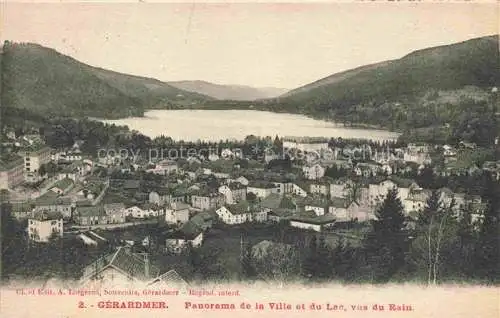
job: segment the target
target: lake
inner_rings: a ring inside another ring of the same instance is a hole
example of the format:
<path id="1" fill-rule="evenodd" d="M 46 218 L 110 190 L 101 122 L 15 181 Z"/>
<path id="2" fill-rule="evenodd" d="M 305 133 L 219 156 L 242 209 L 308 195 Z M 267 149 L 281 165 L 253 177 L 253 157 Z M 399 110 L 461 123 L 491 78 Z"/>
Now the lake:
<path id="1" fill-rule="evenodd" d="M 288 136 L 313 137 L 335 137 L 380 140 L 395 140 L 399 134 L 383 130 L 344 127 L 344 125 L 310 118 L 302 115 L 277 113 L 253 110 L 153 110 L 145 113 L 145 117 L 134 117 L 116 120 L 100 120 L 105 123 L 128 126 L 132 130 L 136 130 L 152 138 L 162 135 L 168 136 L 176 140 L 194 141 L 199 140 L 216 141 L 228 139 L 243 140 L 247 135 L 266 136 L 277 136 L 284 137 Z"/>

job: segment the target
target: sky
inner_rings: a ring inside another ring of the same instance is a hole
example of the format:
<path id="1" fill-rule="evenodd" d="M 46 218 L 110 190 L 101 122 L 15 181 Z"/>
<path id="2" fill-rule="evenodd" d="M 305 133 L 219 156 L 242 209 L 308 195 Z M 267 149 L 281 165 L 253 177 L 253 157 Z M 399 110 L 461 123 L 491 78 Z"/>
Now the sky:
<path id="1" fill-rule="evenodd" d="M 0 3 L 0 39 L 21 42 L 33 42 L 55 49 L 84 63 L 124 73 L 152 77 L 165 81 L 190 80 L 203 80 L 216 83 L 292 89 L 344 70 L 381 61 L 399 58 L 415 50 L 462 41 L 499 32 L 499 8 L 497 3 L 418 3 L 362 2 L 262 4 L 222 3 L 217 4 L 187 3 L 155 3 L 145 2 L 123 3 L 88 3 Z"/>

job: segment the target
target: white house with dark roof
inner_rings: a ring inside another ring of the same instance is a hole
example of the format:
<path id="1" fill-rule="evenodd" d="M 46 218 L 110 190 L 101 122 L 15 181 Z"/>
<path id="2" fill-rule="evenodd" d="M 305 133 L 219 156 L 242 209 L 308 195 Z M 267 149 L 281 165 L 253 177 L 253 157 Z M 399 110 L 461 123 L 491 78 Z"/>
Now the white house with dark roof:
<path id="1" fill-rule="evenodd" d="M 376 217 L 373 209 L 367 206 L 365 206 L 354 201 L 352 202 L 351 202 L 347 209 L 347 219 L 343 220 L 339 217 L 338 221 L 345 221 L 356 220 L 359 222 L 365 222 L 367 221 L 376 219 Z"/>
<path id="2" fill-rule="evenodd" d="M 302 171 L 304 175 L 305 178 L 309 180 L 318 180 L 324 177 L 326 170 L 323 166 L 318 163 L 310 165 L 306 165 L 302 167 Z"/>
<path id="3" fill-rule="evenodd" d="M 189 220 L 190 212 L 190 207 L 188 204 L 182 203 L 171 203 L 165 210 L 165 222 L 169 224 L 181 224 L 185 223 Z"/>
<path id="4" fill-rule="evenodd" d="M 109 219 L 103 206 L 77 206 L 75 212 L 75 221 L 78 225 L 85 226 L 89 226 L 103 224 L 110 224 Z"/>
<path id="5" fill-rule="evenodd" d="M 411 190 L 419 187 L 416 183 L 411 180 L 399 178 L 390 178 L 374 184 L 370 184 L 368 188 L 369 194 L 369 198 L 370 202 L 373 206 L 378 204 L 385 197 L 387 193 L 390 189 L 397 188 L 398 192 L 398 196 L 402 202 L 405 200 Z"/>
<path id="6" fill-rule="evenodd" d="M 164 212 L 163 208 L 156 204 L 152 203 L 143 203 L 145 204 L 136 205 L 129 207 L 125 209 L 125 215 L 128 216 L 139 219 L 143 219 L 156 217 L 160 216 L 164 214 Z"/>
<path id="7" fill-rule="evenodd" d="M 426 203 L 432 192 L 428 190 L 420 188 L 416 188 L 409 191 L 409 192 L 406 198 L 402 201 L 405 213 L 408 215 L 412 212 L 418 212 L 424 209 Z"/>
<path id="8" fill-rule="evenodd" d="M 35 203 L 35 211 L 44 211 L 42 210 L 53 212 L 58 212 L 62 214 L 64 219 L 68 219 L 72 217 L 72 215 L 75 205 L 70 197 L 62 197 L 52 191 L 49 191 L 44 194 L 36 199 L 34 205 Z"/>
<path id="9" fill-rule="evenodd" d="M 328 194 L 330 190 L 330 184 L 327 182 L 314 182 L 309 185 L 309 192 L 313 194 L 328 195 Z"/>
<path id="10" fill-rule="evenodd" d="M 63 218 L 61 213 L 55 212 L 43 211 L 39 211 L 34 213 L 34 215 L 28 219 L 28 236 L 29 240 L 36 242 L 48 242 L 51 237 L 63 237 Z"/>
<path id="11" fill-rule="evenodd" d="M 202 245 L 203 241 L 203 229 L 193 222 L 189 221 L 183 225 L 180 229 L 168 234 L 165 242 L 166 250 L 170 252 L 178 253 L 180 252 L 189 245 L 196 248 Z"/>
<path id="12" fill-rule="evenodd" d="M 232 225 L 237 224 L 242 224 L 248 222 L 263 222 L 267 221 L 267 217 L 268 209 L 262 209 L 259 207 L 250 206 L 246 200 L 237 204 L 231 205 L 226 205 L 216 210 L 216 212 L 219 217 L 224 223 Z"/>
<path id="13" fill-rule="evenodd" d="M 295 215 L 290 218 L 290 226 L 302 229 L 315 231 L 320 232 L 327 228 L 331 227 L 335 224 L 336 220 L 334 215 L 329 214 L 325 214 L 320 216 L 315 215 L 313 211 L 308 211 L 310 212 L 305 212 L 298 215 Z"/>
<path id="14" fill-rule="evenodd" d="M 241 201 L 242 201 L 246 200 L 247 188 L 241 184 L 236 182 L 237 183 L 230 183 L 227 185 L 223 185 L 219 187 L 218 191 L 225 196 L 225 203 L 228 204 L 235 204 Z"/>
<path id="15" fill-rule="evenodd" d="M 226 197 L 222 194 L 214 191 L 213 192 L 202 189 L 196 193 L 191 196 L 191 206 L 196 209 L 203 210 L 215 209 L 223 205 Z"/>
<path id="16" fill-rule="evenodd" d="M 126 219 L 125 220 L 126 214 L 126 208 L 124 204 L 122 203 L 112 203 L 108 204 L 104 204 L 103 207 L 105 212 L 108 217 L 108 221 L 111 223 L 125 223 Z"/>
<path id="17" fill-rule="evenodd" d="M 155 165 L 155 168 L 147 170 L 147 172 L 150 172 L 161 175 L 166 175 L 177 172 L 179 169 L 177 162 L 170 160 L 166 159 L 159 162 Z"/>
<path id="18" fill-rule="evenodd" d="M 301 197 L 307 197 L 308 194 L 306 190 L 300 186 L 294 183 L 292 185 L 292 194 L 294 194 Z"/>
<path id="19" fill-rule="evenodd" d="M 348 211 L 348 209 L 349 205 L 347 200 L 342 198 L 332 198 L 328 207 L 328 213 L 335 216 L 337 220 L 349 220 L 350 218 Z"/>
<path id="20" fill-rule="evenodd" d="M 249 184 L 247 188 L 247 193 L 254 193 L 257 197 L 261 198 L 265 198 L 270 195 L 274 193 L 279 193 L 280 187 L 274 184 L 274 183 L 263 181 L 254 181 Z"/>
<path id="21" fill-rule="evenodd" d="M 382 170 L 380 165 L 372 163 L 358 163 L 354 169 L 354 173 L 358 176 L 369 177 L 378 175 Z"/>
<path id="22" fill-rule="evenodd" d="M 338 180 L 330 184 L 330 190 L 329 188 L 330 197 L 335 198 L 346 198 L 349 194 L 350 189 L 353 185 L 354 184 L 352 181 L 348 180 Z"/>
<path id="23" fill-rule="evenodd" d="M 324 215 L 325 214 L 328 207 L 328 202 L 326 199 L 322 199 L 316 198 L 317 199 L 306 200 L 308 201 L 304 203 L 304 210 L 307 211 L 312 211 L 318 216 Z"/>

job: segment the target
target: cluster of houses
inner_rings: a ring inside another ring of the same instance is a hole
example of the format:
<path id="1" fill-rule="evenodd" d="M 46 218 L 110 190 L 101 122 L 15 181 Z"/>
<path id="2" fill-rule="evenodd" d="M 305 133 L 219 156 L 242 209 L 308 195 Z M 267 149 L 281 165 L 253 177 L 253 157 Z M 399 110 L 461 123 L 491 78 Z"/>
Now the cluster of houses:
<path id="1" fill-rule="evenodd" d="M 117 154 L 94 158 L 83 155 L 80 149 L 82 142 L 78 141 L 68 149 L 55 151 L 44 145 L 39 136 L 33 134 L 16 138 L 10 134 L 8 141 L 19 150 L 0 159 L 0 188 L 14 193 L 25 184 L 38 183 L 37 190 L 24 200 L 11 200 L 13 216 L 27 221 L 27 236 L 31 242 L 43 243 L 76 231 L 80 240 L 89 245 L 98 245 L 109 240 L 106 229 L 149 223 L 168 225 L 160 238 L 166 252 L 178 254 L 188 247 L 196 248 L 202 246 L 208 230 L 215 225 L 230 227 L 248 223 L 283 223 L 298 229 L 319 232 L 328 231 L 339 223 L 356 221 L 365 222 L 376 218 L 375 212 L 390 189 L 396 188 L 406 216 L 412 219 L 424 207 L 432 192 L 401 176 L 407 172 L 421 170 L 432 163 L 431 156 L 439 153 L 444 159 L 444 166 L 433 168 L 436 175 L 460 175 L 486 171 L 500 180 L 500 161 L 486 161 L 481 167 L 463 164 L 461 154 L 476 150 L 475 144 L 461 143 L 454 147 L 447 145 L 438 148 L 424 144 L 410 144 L 403 148 L 376 152 L 368 146 L 348 146 L 336 150 L 324 141 L 287 140 L 283 142 L 283 149 L 294 161 L 292 177 L 267 171 L 264 166 L 272 160 L 283 158 L 276 154 L 266 154 L 259 168 L 242 169 L 235 163 L 230 170 L 219 169 L 218 163 L 245 157 L 226 148 L 219 154 L 211 154 L 205 161 L 199 158 L 188 158 L 187 165 L 169 159 L 152 162 L 136 161 L 128 165 Z M 100 258 L 85 268 L 81 281 L 86 287 L 98 281 L 107 284 L 117 279 L 150 285 L 162 283 L 187 285 L 174 269 L 162 274 L 150 261 L 147 253 L 136 253 L 132 247 L 137 243 L 131 238 L 115 251 Z M 453 210 L 458 214 L 465 205 L 473 208 L 473 218 L 479 219 L 484 206 L 480 197 L 456 193 L 447 188 L 438 189 L 440 202 L 444 205 L 454 202 Z M 347 177 L 333 178 L 327 176 L 328 168 L 333 166 L 348 171 Z M 49 177 L 42 167 L 50 163 L 58 167 Z M 129 176 L 125 179 L 113 180 L 110 176 L 114 170 Z M 148 234 L 139 240 L 140 246 L 150 246 L 152 239 Z M 140 177 L 144 172 L 155 175 L 156 181 L 147 181 Z M 99 169 L 107 172 L 98 174 Z"/>
<path id="2" fill-rule="evenodd" d="M 63 226 L 87 230 L 148 221 L 168 224 L 171 229 L 165 236 L 165 249 L 176 254 L 188 246 L 197 247 L 202 245 L 205 232 L 217 222 L 230 226 L 251 222 L 285 222 L 292 227 L 320 232 L 327 230 L 340 222 L 367 221 L 375 218 L 375 210 L 390 189 L 397 188 L 406 215 L 410 217 L 423 208 L 431 193 L 413 181 L 397 176 L 409 168 L 420 170 L 431 162 L 431 153 L 436 151 L 435 147 L 423 144 L 410 144 L 403 149 L 394 149 L 382 152 L 373 151 L 369 146 L 347 146 L 342 149 L 332 149 L 326 142 L 284 141 L 283 150 L 300 160 L 294 180 L 278 177 L 256 177 L 233 171 L 219 171 L 209 166 L 202 166 L 200 159 L 188 161 L 188 165 L 195 165 L 197 169 L 185 169 L 176 160 L 160 160 L 142 165 L 135 162 L 132 169 L 124 167 L 119 157 L 109 155 L 95 159 L 84 157 L 79 149 L 81 142 L 75 142 L 74 146 L 63 151 L 52 151 L 38 140 L 30 141 L 12 160 L 0 162 L 0 188 L 11 189 L 33 178 L 43 164 L 54 162 L 61 168 L 42 183 L 40 191 L 30 200 L 13 203 L 13 212 L 16 217 L 28 220 L 28 237 L 35 242 L 47 242 L 51 236 L 63 236 Z M 113 186 L 108 175 L 98 177 L 94 173 L 98 167 L 127 173 L 131 178 L 119 183 L 125 197 L 135 197 L 132 202 L 118 199 L 103 200 Z M 441 202 L 448 203 L 454 198 L 457 210 L 465 204 L 472 203 L 477 207 L 476 217 L 480 216 L 481 200 L 477 197 L 470 197 L 444 188 L 439 190 Z M 460 151 L 476 149 L 474 144 L 462 143 L 455 148 L 446 145 L 440 150 L 448 163 L 454 163 Z M 369 179 L 368 183 L 355 182 L 349 177 L 333 179 L 326 176 L 327 169 L 333 165 L 350 171 L 350 176 Z M 135 177 L 137 171 L 144 171 L 158 176 L 164 183 L 139 191 L 144 180 Z M 500 162 L 486 162 L 482 168 L 499 178 Z M 207 161 L 214 163 L 239 157 L 228 150 L 222 154 Z M 95 244 L 99 240 L 94 234 L 82 235 L 81 239 L 89 244 Z M 369 156 L 369 160 L 358 160 L 360 156 Z M 262 169 L 260 176 L 267 173 Z"/>

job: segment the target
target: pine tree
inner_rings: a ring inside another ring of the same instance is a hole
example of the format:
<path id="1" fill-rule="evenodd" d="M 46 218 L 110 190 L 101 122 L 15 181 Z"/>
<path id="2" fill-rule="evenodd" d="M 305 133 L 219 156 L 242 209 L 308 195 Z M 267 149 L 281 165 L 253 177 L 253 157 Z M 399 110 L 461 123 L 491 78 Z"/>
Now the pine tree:
<path id="1" fill-rule="evenodd" d="M 473 222 L 472 221 L 472 207 L 469 203 L 460 208 L 460 214 L 458 222 L 457 234 L 460 254 L 456 257 L 458 265 L 460 270 L 468 276 L 472 275 L 473 259 L 473 251 L 476 235 Z"/>
<path id="2" fill-rule="evenodd" d="M 309 243 L 309 247 L 305 261 L 304 260 L 303 273 L 304 275 L 309 278 L 315 278 L 317 275 L 318 264 L 317 263 L 318 259 L 317 240 L 316 236 L 314 236 L 310 239 Z"/>
<path id="3" fill-rule="evenodd" d="M 456 203 L 453 198 L 449 204 L 442 204 L 438 191 L 433 191 L 431 195 L 428 199 L 425 208 L 418 214 L 417 223 L 415 234 L 416 238 L 412 243 L 412 248 L 414 251 L 414 255 L 417 261 L 417 268 L 420 267 L 418 263 L 421 259 L 425 260 L 428 284 L 436 284 L 438 279 L 438 274 L 442 266 L 443 251 L 449 251 L 449 248 L 453 246 L 456 238 L 456 233 L 454 225 L 455 221 L 453 215 L 453 209 Z"/>
<path id="4" fill-rule="evenodd" d="M 325 236 L 320 236 L 317 249 L 317 272 L 316 274 L 318 278 L 323 279 L 327 279 L 332 277 L 333 273 L 332 255 L 329 249 L 330 248 L 326 245 Z"/>
<path id="5" fill-rule="evenodd" d="M 257 275 L 253 260 L 252 253 L 252 248 L 250 244 L 248 244 L 243 252 L 242 258 L 241 259 L 242 273 L 244 278 L 247 279 L 254 279 Z"/>
<path id="6" fill-rule="evenodd" d="M 406 228 L 406 222 L 401 201 L 398 197 L 398 189 L 390 189 L 381 205 L 376 211 L 376 220 L 372 221 L 372 230 L 367 235 L 364 244 L 368 265 L 370 266 L 373 279 L 377 282 L 388 282 L 405 264 L 405 257 L 408 250 L 408 234 Z"/>
<path id="7" fill-rule="evenodd" d="M 483 219 L 480 225 L 475 251 L 475 268 L 479 278 L 492 282 L 498 282 L 500 279 L 500 251 L 499 247 L 500 221 L 500 184 L 490 176 L 487 179 L 486 187 L 483 196 L 487 203 L 487 207 L 484 213 Z"/>
<path id="8" fill-rule="evenodd" d="M 421 238 L 424 240 L 425 252 L 422 253 L 427 265 L 427 279 L 429 285 L 431 283 L 434 265 L 433 264 L 435 252 L 434 239 L 435 239 L 433 230 L 435 227 L 436 221 L 436 217 L 440 211 L 441 207 L 439 193 L 438 191 L 433 191 L 431 195 L 427 200 L 426 205 L 423 210 L 419 213 L 416 224 L 416 236 Z M 419 241 L 417 240 L 413 243 L 417 244 Z"/>
<path id="9" fill-rule="evenodd" d="M 348 252 L 349 246 L 345 242 L 344 238 L 339 238 L 337 244 L 332 252 L 332 258 L 334 266 L 334 277 L 344 279 L 349 265 Z"/>

